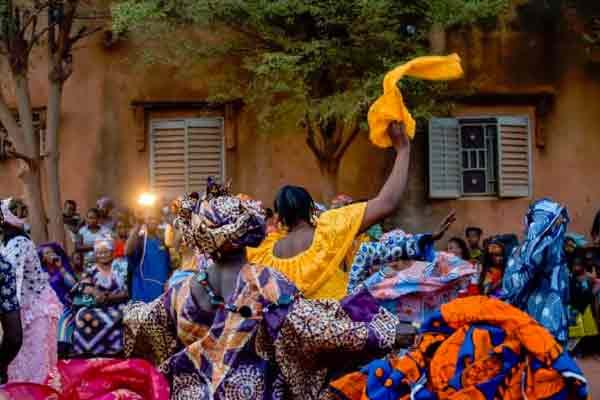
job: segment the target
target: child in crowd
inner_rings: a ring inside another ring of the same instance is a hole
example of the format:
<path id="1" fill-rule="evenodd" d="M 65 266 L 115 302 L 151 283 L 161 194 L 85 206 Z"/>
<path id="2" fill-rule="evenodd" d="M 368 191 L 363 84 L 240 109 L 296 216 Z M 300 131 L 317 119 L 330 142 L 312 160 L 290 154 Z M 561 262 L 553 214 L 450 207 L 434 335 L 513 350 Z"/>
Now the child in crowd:
<path id="1" fill-rule="evenodd" d="M 84 255 L 84 262 L 86 267 L 91 267 L 94 263 L 94 243 L 99 239 L 106 237 L 111 236 L 112 232 L 107 228 L 101 225 L 100 224 L 100 211 L 95 208 L 91 208 L 86 215 L 86 225 L 79 230 L 78 235 L 76 250 Z"/>
<path id="2" fill-rule="evenodd" d="M 471 259 L 470 252 L 465 241 L 458 237 L 452 237 L 448 242 L 447 247 L 447 251 L 462 259 L 466 261 L 470 261 Z"/>
<path id="3" fill-rule="evenodd" d="M 481 228 L 477 227 L 467 227 L 465 233 L 470 253 L 470 261 L 474 263 L 482 263 L 483 252 L 480 243 L 483 232 Z"/>

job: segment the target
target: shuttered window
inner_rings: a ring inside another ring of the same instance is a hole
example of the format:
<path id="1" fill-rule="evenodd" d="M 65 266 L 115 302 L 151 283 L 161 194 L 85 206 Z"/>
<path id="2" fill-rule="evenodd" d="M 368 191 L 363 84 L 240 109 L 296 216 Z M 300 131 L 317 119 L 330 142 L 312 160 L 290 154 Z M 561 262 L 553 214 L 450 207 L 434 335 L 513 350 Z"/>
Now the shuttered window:
<path id="1" fill-rule="evenodd" d="M 432 118 L 429 125 L 429 189 L 430 197 L 444 199 L 474 196 L 531 197 L 531 147 L 529 117 L 489 117 L 456 119 L 448 118 Z"/>
<path id="2" fill-rule="evenodd" d="M 196 118 L 192 119 L 152 120 L 150 126 L 151 160 L 150 158 L 151 183 L 153 190 L 160 194 L 176 196 L 185 192 L 198 191 L 203 191 L 208 177 L 214 177 L 219 183 L 224 181 L 224 147 L 223 124 L 222 118 Z"/>

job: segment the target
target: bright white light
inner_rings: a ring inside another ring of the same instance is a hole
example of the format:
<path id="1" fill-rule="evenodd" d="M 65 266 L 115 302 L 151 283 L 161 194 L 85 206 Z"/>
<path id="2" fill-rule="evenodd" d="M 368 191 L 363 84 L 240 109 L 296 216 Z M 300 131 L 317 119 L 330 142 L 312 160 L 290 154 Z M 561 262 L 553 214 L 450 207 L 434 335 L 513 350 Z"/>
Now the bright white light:
<path id="1" fill-rule="evenodd" d="M 154 194 L 150 193 L 144 193 L 139 196 L 138 201 L 139 204 L 146 207 L 155 205 L 156 200 L 156 196 Z"/>

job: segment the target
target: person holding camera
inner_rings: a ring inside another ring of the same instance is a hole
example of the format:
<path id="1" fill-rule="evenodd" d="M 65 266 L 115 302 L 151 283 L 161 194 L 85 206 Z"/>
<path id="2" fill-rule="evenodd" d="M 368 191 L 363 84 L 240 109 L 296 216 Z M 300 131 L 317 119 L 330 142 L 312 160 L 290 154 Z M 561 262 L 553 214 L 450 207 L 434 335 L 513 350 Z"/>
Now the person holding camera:
<path id="1" fill-rule="evenodd" d="M 143 216 L 137 216 L 135 225 L 131 231 L 125 246 L 125 252 L 128 259 L 129 271 L 129 287 L 131 300 L 135 301 L 150 302 L 162 295 L 171 270 L 170 253 L 159 230 L 160 214 L 156 209 L 148 209 Z"/>

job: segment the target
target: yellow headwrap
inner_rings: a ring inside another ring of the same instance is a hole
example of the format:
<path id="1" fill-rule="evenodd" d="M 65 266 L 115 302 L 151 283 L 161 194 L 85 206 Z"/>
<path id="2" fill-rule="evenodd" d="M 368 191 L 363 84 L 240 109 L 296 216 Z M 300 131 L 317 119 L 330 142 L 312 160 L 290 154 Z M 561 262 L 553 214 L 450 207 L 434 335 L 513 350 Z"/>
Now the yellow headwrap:
<path id="1" fill-rule="evenodd" d="M 464 73 L 460 64 L 460 58 L 456 53 L 448 56 L 429 56 L 419 57 L 397 67 L 386 74 L 383 84 L 384 93 L 372 105 L 368 114 L 368 120 L 370 131 L 370 140 L 376 145 L 383 148 L 391 146 L 391 142 L 386 130 L 392 121 L 403 122 L 408 136 L 412 139 L 415 133 L 415 121 L 404 104 L 401 93 L 396 83 L 405 75 L 421 79 L 434 80 L 447 80 L 460 78 Z"/>

